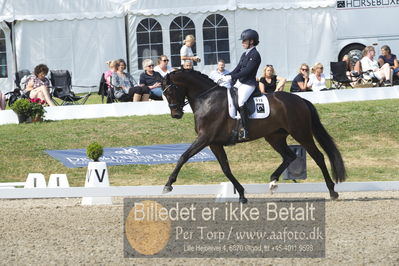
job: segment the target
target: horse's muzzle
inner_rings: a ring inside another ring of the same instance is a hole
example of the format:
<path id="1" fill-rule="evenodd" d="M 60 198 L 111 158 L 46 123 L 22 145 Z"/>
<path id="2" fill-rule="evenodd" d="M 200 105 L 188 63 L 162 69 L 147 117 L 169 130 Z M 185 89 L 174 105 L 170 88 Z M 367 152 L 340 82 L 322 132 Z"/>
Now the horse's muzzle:
<path id="1" fill-rule="evenodd" d="M 176 110 L 172 110 L 171 113 L 171 117 L 176 119 L 180 119 L 182 118 L 184 113 L 181 111 Z"/>

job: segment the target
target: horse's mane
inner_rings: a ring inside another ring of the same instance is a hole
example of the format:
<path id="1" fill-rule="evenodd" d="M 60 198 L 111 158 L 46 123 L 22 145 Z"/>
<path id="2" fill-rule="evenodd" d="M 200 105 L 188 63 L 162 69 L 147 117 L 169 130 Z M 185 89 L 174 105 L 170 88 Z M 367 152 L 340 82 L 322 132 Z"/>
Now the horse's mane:
<path id="1" fill-rule="evenodd" d="M 171 76 L 175 75 L 179 73 L 183 73 L 192 74 L 192 75 L 205 80 L 211 82 L 216 85 L 218 84 L 207 75 L 199 71 L 194 70 L 190 69 L 179 69 L 174 71 L 173 71 L 168 74 L 170 76 Z M 219 87 L 221 87 L 220 84 Z"/>

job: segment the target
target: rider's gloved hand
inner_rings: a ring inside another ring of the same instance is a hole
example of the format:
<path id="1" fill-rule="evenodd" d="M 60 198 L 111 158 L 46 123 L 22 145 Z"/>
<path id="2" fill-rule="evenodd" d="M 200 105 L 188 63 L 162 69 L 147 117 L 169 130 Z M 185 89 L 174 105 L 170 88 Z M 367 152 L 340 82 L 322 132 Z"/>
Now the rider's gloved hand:
<path id="1" fill-rule="evenodd" d="M 232 78 L 231 79 L 231 75 L 226 75 L 224 76 L 220 79 L 224 82 L 231 82 Z"/>

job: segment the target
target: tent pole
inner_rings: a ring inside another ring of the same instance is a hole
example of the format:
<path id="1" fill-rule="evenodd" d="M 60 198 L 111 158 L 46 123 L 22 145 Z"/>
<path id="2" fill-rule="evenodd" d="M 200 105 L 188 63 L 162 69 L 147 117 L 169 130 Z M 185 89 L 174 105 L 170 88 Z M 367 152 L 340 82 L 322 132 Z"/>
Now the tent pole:
<path id="1" fill-rule="evenodd" d="M 128 20 L 128 15 L 127 13 L 124 17 L 125 29 L 125 41 L 126 53 L 127 61 L 126 59 L 127 65 L 127 70 L 130 74 L 130 58 L 129 41 L 129 37 Z"/>
<path id="2" fill-rule="evenodd" d="M 17 61 L 16 48 L 15 31 L 14 24 L 15 26 L 15 21 L 14 21 L 12 22 L 11 23 L 11 41 L 12 47 L 13 59 L 15 68 L 15 72 L 18 72 L 18 66 Z"/>

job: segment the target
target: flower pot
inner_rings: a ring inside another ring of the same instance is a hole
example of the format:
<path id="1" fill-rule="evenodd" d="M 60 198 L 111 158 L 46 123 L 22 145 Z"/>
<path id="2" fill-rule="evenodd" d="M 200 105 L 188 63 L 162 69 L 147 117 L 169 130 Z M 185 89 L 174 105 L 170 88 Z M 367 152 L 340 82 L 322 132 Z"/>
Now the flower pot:
<path id="1" fill-rule="evenodd" d="M 39 116 L 34 116 L 36 117 L 32 118 L 32 122 L 34 123 L 38 122 L 42 122 L 43 121 L 43 117 Z"/>
<path id="2" fill-rule="evenodd" d="M 32 118 L 29 116 L 22 114 L 17 114 L 19 123 L 28 123 L 32 122 Z"/>

